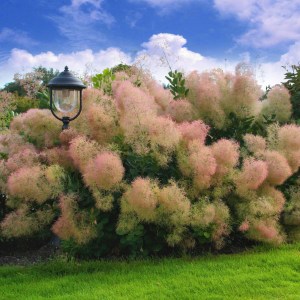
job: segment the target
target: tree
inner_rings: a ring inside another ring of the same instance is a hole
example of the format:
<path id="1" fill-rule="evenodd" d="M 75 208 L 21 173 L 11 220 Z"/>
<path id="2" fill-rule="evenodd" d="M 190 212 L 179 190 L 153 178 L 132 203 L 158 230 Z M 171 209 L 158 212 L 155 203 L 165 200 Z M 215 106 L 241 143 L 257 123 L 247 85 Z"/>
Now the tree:
<path id="1" fill-rule="evenodd" d="M 283 84 L 289 91 L 291 95 L 291 100 L 293 111 L 292 117 L 296 120 L 300 120 L 300 65 L 291 65 L 289 70 L 287 66 L 283 67 L 286 71 L 285 76 L 285 80 L 286 80 Z"/>

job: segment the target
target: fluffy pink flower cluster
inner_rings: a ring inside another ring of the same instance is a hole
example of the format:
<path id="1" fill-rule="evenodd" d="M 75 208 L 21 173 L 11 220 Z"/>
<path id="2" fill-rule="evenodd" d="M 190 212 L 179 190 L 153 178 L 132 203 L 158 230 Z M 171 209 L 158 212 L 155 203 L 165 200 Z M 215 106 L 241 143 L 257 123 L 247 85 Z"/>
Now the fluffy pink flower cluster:
<path id="1" fill-rule="evenodd" d="M 13 172 L 23 167 L 29 167 L 33 165 L 37 165 L 39 162 L 39 156 L 37 152 L 31 148 L 27 148 L 9 157 L 7 161 L 6 160 L 6 165 L 7 169 L 11 172 Z"/>
<path id="2" fill-rule="evenodd" d="M 13 120 L 10 127 L 13 132 L 21 133 L 34 142 L 36 146 L 40 148 L 47 147 L 51 147 L 57 143 L 59 139 L 59 134 L 61 130 L 59 121 L 54 118 L 49 110 L 31 109 L 25 113 L 17 116 Z"/>
<path id="3" fill-rule="evenodd" d="M 179 123 L 182 122 L 188 121 L 192 121 L 193 117 L 193 107 L 191 103 L 187 100 L 183 99 L 178 99 L 180 100 L 172 100 L 169 104 L 167 108 L 167 114 L 175 121 Z"/>
<path id="4" fill-rule="evenodd" d="M 75 166 L 82 172 L 84 172 L 85 168 L 89 161 L 95 157 L 99 152 L 99 146 L 96 142 L 92 140 L 88 140 L 85 136 L 78 136 L 70 142 L 69 153 L 69 154 L 72 159 Z"/>
<path id="5" fill-rule="evenodd" d="M 121 125 L 126 126 L 122 120 L 123 119 L 133 118 L 134 119 L 140 119 L 145 116 L 151 114 L 156 115 L 158 108 L 157 104 L 155 102 L 154 97 L 150 95 L 138 88 L 128 81 L 124 81 L 119 84 L 114 92 L 117 107 L 120 114 Z"/>
<path id="6" fill-rule="evenodd" d="M 258 154 L 266 150 L 266 141 L 263 137 L 250 134 L 246 134 L 244 137 L 244 139 L 247 149 L 254 154 Z"/>
<path id="7" fill-rule="evenodd" d="M 175 149 L 180 140 L 180 134 L 174 121 L 167 117 L 158 115 L 159 107 L 156 103 L 154 97 L 145 91 L 137 88 L 131 83 L 127 81 L 124 81 L 117 84 L 114 93 L 115 93 L 116 103 L 118 109 L 120 126 L 124 133 L 127 144 L 128 143 L 132 146 L 135 152 L 139 154 L 145 154 L 151 151 L 161 165 L 165 165 L 168 161 L 170 155 Z"/>
<path id="8" fill-rule="evenodd" d="M 189 142 L 195 140 L 200 141 L 203 146 L 209 130 L 209 126 L 208 126 L 203 122 L 199 120 L 196 121 L 190 122 L 183 122 L 178 125 L 178 128 L 181 134 L 184 141 Z"/>
<path id="9" fill-rule="evenodd" d="M 209 147 L 202 146 L 197 149 L 194 148 L 190 154 L 189 158 L 189 162 L 191 167 L 192 172 L 192 176 L 195 186 L 199 189 L 205 189 L 210 187 L 213 175 L 214 175 L 217 169 L 217 163 L 212 151 Z"/>
<path id="10" fill-rule="evenodd" d="M 239 146 L 236 142 L 224 139 L 222 139 L 210 146 L 204 146 L 204 140 L 207 133 L 208 129 L 204 123 L 199 122 L 195 127 L 199 126 L 203 132 L 195 130 L 195 134 L 186 130 L 190 127 L 189 123 L 184 123 L 182 127 L 186 131 L 187 135 L 184 130 L 183 133 L 184 139 L 189 140 L 187 148 L 183 147 L 177 152 L 178 164 L 179 168 L 184 176 L 191 177 L 193 180 L 195 187 L 200 190 L 207 189 L 213 184 L 221 184 L 224 176 L 234 169 L 238 162 L 239 156 Z M 197 120 L 192 123 L 198 122 Z"/>
<path id="11" fill-rule="evenodd" d="M 189 90 L 188 99 L 192 104 L 195 108 L 197 113 L 197 117 L 203 120 L 208 124 L 212 124 L 218 128 L 222 128 L 224 124 L 225 120 L 225 116 L 223 111 L 220 105 L 222 93 L 219 77 L 223 77 L 223 73 L 207 72 L 200 74 L 195 71 L 188 75 L 186 81 L 186 85 Z"/>
<path id="12" fill-rule="evenodd" d="M 84 169 L 84 173 L 83 174 L 85 183 L 92 188 L 97 188 L 105 190 L 110 190 L 120 182 L 123 178 L 125 170 L 123 166 L 122 162 L 120 158 L 117 154 L 110 152 L 103 152 L 98 154 L 97 154 L 95 158 L 91 159 L 87 164 Z"/>
<path id="13" fill-rule="evenodd" d="M 242 118 L 251 116 L 255 116 L 261 120 L 263 115 L 270 116 L 275 115 L 277 121 L 284 122 L 290 118 L 291 112 L 291 105 L 289 93 L 283 86 L 276 86 L 269 92 L 267 100 L 262 102 L 259 100 L 262 95 L 261 87 L 257 83 L 252 72 L 244 64 L 237 67 L 235 75 L 225 73 L 221 70 L 214 70 L 209 72 L 205 72 L 200 74 L 195 71 L 189 74 L 186 79 L 186 85 L 189 89 L 188 99 L 194 108 L 194 116 L 201 119 L 206 123 L 220 129 L 228 127 L 230 123 L 228 118 L 230 113 L 234 113 L 238 117 Z"/>
<path id="14" fill-rule="evenodd" d="M 138 222 L 149 222 L 167 227 L 169 232 L 167 241 L 170 246 L 180 243 L 184 237 L 183 232 L 184 226 L 188 225 L 190 221 L 190 209 L 191 205 L 183 189 L 179 188 L 175 182 L 170 182 L 170 184 L 161 188 L 160 188 L 156 182 L 151 180 L 148 178 L 141 178 L 139 177 L 134 180 L 129 188 L 124 194 L 121 201 L 121 213 L 120 220 L 117 231 L 123 232 L 132 228 L 123 222 L 130 216 Z"/>
<path id="15" fill-rule="evenodd" d="M 10 131 L 8 132 L 4 132 L 0 134 L 0 153 L 10 156 L 18 153 L 26 149 L 30 149 L 34 152 L 35 148 L 32 144 L 26 142 L 22 136 L 16 133 Z"/>
<path id="16" fill-rule="evenodd" d="M 290 167 L 286 158 L 278 152 L 276 151 L 267 151 L 264 153 L 264 157 L 267 164 L 268 169 L 268 173 L 267 180 L 270 183 L 274 185 L 281 185 L 288 178 L 292 175 L 292 171 Z"/>
<path id="17" fill-rule="evenodd" d="M 14 238 L 28 236 L 32 235 L 39 231 L 43 228 L 48 225 L 52 222 L 54 217 L 54 213 L 52 209 L 48 208 L 44 208 L 32 213 L 29 206 L 23 203 L 18 209 L 8 214 L 5 218 L 0 225 L 1 233 L 6 237 L 10 238 Z"/>
<path id="18" fill-rule="evenodd" d="M 257 160 L 256 160 L 252 158 L 247 158 L 249 159 L 244 160 L 243 167 L 241 172 L 238 177 L 237 182 L 238 188 L 240 189 L 244 189 L 257 190 L 262 184 L 266 179 L 268 175 L 268 165 L 265 161 Z"/>
<path id="19" fill-rule="evenodd" d="M 90 133 L 93 138 L 94 139 L 101 144 L 106 144 L 104 143 L 110 142 L 111 139 L 118 134 L 119 130 L 116 116 L 112 112 L 112 108 L 108 109 L 99 104 L 92 104 L 87 111 L 86 116 L 87 114 L 87 120 L 89 125 Z"/>
<path id="20" fill-rule="evenodd" d="M 57 197 L 61 193 L 63 188 L 61 180 L 63 179 L 64 175 L 64 171 L 61 167 L 54 165 L 47 168 L 38 165 L 31 167 L 23 167 L 12 173 L 8 178 L 7 185 L 10 196 L 16 197 L 23 200 L 27 202 L 34 201 L 40 204 L 48 200 L 49 199 Z"/>
<path id="21" fill-rule="evenodd" d="M 223 178 L 222 177 L 227 174 L 237 165 L 239 157 L 239 144 L 233 141 L 224 139 L 220 139 L 211 146 L 211 148 L 212 152 L 217 164 L 216 172 L 214 173 L 219 177 Z"/>
<path id="22" fill-rule="evenodd" d="M 74 166 L 74 162 L 72 158 L 68 149 L 69 148 L 61 147 L 55 147 L 53 148 L 45 149 L 44 151 L 40 153 L 40 157 L 48 164 L 55 164 L 60 166 L 66 169 L 67 170 L 73 170 L 77 168 Z"/>
<path id="23" fill-rule="evenodd" d="M 60 197 L 59 204 L 61 211 L 61 215 L 52 227 L 53 232 L 62 239 L 66 240 L 72 238 L 79 244 L 85 244 L 96 235 L 95 226 L 90 222 L 89 217 L 87 213 L 83 211 L 79 211 L 77 203 L 77 196 L 74 194 L 69 194 L 67 195 L 63 195 Z"/>
<path id="24" fill-rule="evenodd" d="M 158 204 L 157 194 L 158 190 L 158 187 L 156 183 L 147 178 L 137 177 L 132 183 L 130 188 L 126 192 L 123 196 L 122 206 L 122 210 L 126 212 L 126 210 L 133 210 L 141 220 L 148 221 L 153 221 L 156 215 L 156 208 Z"/>
<path id="25" fill-rule="evenodd" d="M 266 100 L 262 101 L 262 105 L 261 114 L 267 117 L 270 117 L 275 116 L 278 121 L 282 123 L 282 122 L 286 122 L 290 119 L 292 111 L 292 106 L 290 100 L 290 95 L 288 90 L 282 85 L 275 85 L 270 91 L 267 96 Z"/>
<path id="26" fill-rule="evenodd" d="M 288 124 L 290 125 L 285 125 L 283 126 L 278 129 L 277 138 L 278 138 L 277 143 L 277 150 L 285 156 L 288 162 L 293 173 L 294 173 L 299 169 L 300 165 L 300 127 L 292 124 Z"/>
<path id="27" fill-rule="evenodd" d="M 192 205 L 191 210 L 191 225 L 196 232 L 198 230 L 203 231 L 210 232 L 211 237 L 210 238 L 215 244 L 217 248 L 221 248 L 223 244 L 223 238 L 228 235 L 230 231 L 229 225 L 229 220 L 230 216 L 228 207 L 221 201 L 215 201 L 211 203 L 206 200 L 201 199 Z"/>
<path id="28" fill-rule="evenodd" d="M 254 222 L 253 226 L 249 228 L 248 234 L 247 232 L 248 237 L 257 241 L 268 242 L 274 244 L 279 244 L 283 242 L 285 237 L 284 236 L 281 232 L 281 231 L 276 220 L 270 220 L 266 222 L 265 221 L 261 221 L 257 220 L 259 221 Z"/>
<path id="29" fill-rule="evenodd" d="M 173 101 L 173 97 L 170 91 L 163 88 L 163 87 L 153 80 L 149 80 L 145 82 L 147 82 L 147 86 L 149 93 L 153 96 L 156 103 L 159 107 L 159 113 L 163 114 L 164 113 L 166 112 Z M 175 115 L 179 117 L 182 114 L 177 110 L 180 108 L 176 107 L 178 108 L 174 108 L 174 117 Z M 182 104 L 182 108 L 184 108 L 186 113 L 188 111 L 187 106 L 183 105 Z"/>
<path id="30" fill-rule="evenodd" d="M 124 81 L 119 84 L 115 92 L 116 102 L 119 113 L 119 119 L 121 128 L 124 132 L 126 140 L 138 154 L 145 154 L 152 150 L 156 155 L 161 164 L 165 164 L 167 160 L 167 156 L 174 150 L 179 141 L 180 135 L 174 123 L 171 119 L 157 115 L 158 111 L 158 105 L 154 102 L 154 97 L 135 87 L 129 82 Z M 159 147 L 162 151 L 156 151 Z"/>

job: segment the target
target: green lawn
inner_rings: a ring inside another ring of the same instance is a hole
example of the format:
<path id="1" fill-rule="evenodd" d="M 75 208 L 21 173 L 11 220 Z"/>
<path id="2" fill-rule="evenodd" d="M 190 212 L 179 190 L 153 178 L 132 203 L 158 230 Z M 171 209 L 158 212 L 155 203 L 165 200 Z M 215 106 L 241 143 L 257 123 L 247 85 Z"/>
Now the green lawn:
<path id="1" fill-rule="evenodd" d="M 258 249 L 242 254 L 211 256 L 192 258 L 133 261 L 127 262 L 109 262 L 105 261 L 77 262 L 52 261 L 47 263 L 28 267 L 14 266 L 0 267 L 0 299 L 8 300 L 33 299 L 149 299 L 266 299 L 300 299 L 300 244 L 267 250 Z"/>

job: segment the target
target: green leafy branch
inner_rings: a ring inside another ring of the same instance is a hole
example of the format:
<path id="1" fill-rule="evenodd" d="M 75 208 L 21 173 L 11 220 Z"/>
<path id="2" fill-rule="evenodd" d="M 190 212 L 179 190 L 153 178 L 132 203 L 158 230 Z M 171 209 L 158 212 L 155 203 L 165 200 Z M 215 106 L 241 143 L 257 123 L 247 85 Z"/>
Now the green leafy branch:
<path id="1" fill-rule="evenodd" d="M 176 70 L 174 71 L 175 72 L 171 71 L 167 74 L 170 76 L 165 76 L 165 77 L 169 82 L 168 88 L 169 88 L 173 96 L 174 100 L 181 99 L 187 97 L 189 91 L 190 90 L 185 87 L 185 79 L 182 73 Z"/>

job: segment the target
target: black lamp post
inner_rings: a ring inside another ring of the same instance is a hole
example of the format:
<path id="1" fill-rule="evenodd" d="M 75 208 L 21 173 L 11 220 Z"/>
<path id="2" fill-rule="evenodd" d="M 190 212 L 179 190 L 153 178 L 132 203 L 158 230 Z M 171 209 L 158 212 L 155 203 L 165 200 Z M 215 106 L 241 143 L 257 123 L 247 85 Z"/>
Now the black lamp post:
<path id="1" fill-rule="evenodd" d="M 69 71 L 67 65 L 64 71 L 50 81 L 47 86 L 50 91 L 50 107 L 51 111 L 55 118 L 63 122 L 62 130 L 67 129 L 69 125 L 69 122 L 77 118 L 81 112 L 82 108 L 82 90 L 87 87 L 82 83 L 82 81 L 72 75 Z M 59 117 L 55 112 L 55 109 L 63 113 L 63 117 Z M 71 117 L 66 115 L 71 114 Z"/>

